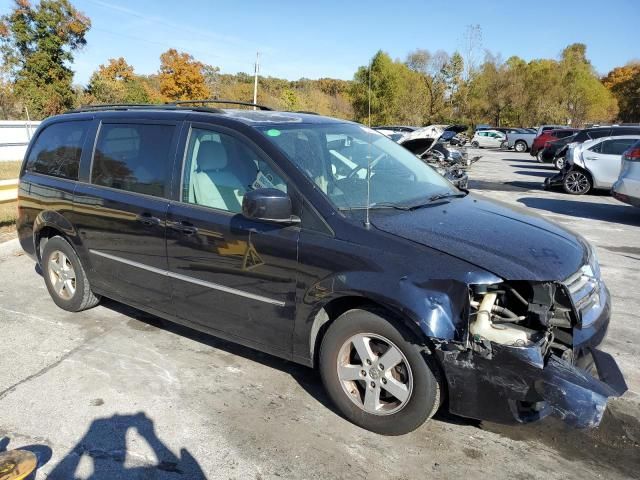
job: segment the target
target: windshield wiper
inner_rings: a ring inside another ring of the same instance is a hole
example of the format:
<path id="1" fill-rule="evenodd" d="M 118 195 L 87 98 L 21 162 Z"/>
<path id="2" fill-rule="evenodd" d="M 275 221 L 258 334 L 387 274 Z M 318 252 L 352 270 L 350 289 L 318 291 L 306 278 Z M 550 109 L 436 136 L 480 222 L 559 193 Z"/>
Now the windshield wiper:
<path id="1" fill-rule="evenodd" d="M 468 194 L 464 192 L 453 193 L 449 192 L 434 194 L 428 198 L 427 202 L 413 205 L 407 209 L 413 210 L 424 207 L 436 201 L 448 198 L 456 198 L 463 197 Z"/>
<path id="2" fill-rule="evenodd" d="M 447 192 L 445 193 L 435 194 L 428 198 L 429 202 L 432 202 L 446 198 L 461 197 L 467 196 L 465 195 L 467 194 L 463 192 L 455 193 Z"/>
<path id="3" fill-rule="evenodd" d="M 400 210 L 411 210 L 412 207 L 398 204 L 390 202 L 377 202 L 379 203 L 374 203 L 369 206 L 370 209 L 383 208 L 390 208 Z"/>
<path id="4" fill-rule="evenodd" d="M 389 202 L 380 202 L 378 203 L 372 203 L 368 208 L 372 210 L 379 209 L 393 209 L 402 210 L 406 211 L 411 209 L 411 207 Z M 367 206 L 363 205 L 361 206 L 345 207 L 341 207 L 340 210 L 363 210 L 367 209 Z"/>

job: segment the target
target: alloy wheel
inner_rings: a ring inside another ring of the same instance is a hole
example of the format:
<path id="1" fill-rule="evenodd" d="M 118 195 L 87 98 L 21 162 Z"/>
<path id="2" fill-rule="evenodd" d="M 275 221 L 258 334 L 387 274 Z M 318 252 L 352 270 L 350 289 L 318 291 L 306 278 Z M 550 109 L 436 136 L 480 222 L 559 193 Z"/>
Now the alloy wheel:
<path id="1" fill-rule="evenodd" d="M 591 186 L 589 178 L 583 172 L 579 171 L 570 171 L 567 175 L 564 181 L 565 188 L 569 193 L 578 194 L 584 194 L 589 190 Z"/>
<path id="2" fill-rule="evenodd" d="M 49 256 L 48 269 L 49 276 L 55 292 L 59 297 L 65 300 L 69 300 L 75 295 L 76 287 L 76 273 L 70 260 L 61 250 L 56 250 Z"/>
<path id="3" fill-rule="evenodd" d="M 340 383 L 344 391 L 352 402 L 367 413 L 378 415 L 388 415 L 398 412 L 407 404 L 411 396 L 413 388 L 413 377 L 410 365 L 406 357 L 398 347 L 388 339 L 380 335 L 367 333 L 353 335 L 345 342 L 339 352 L 337 362 L 337 372 Z"/>
<path id="4" fill-rule="evenodd" d="M 565 164 L 565 159 L 564 157 L 560 157 L 555 160 L 555 166 L 558 170 L 562 170 Z"/>

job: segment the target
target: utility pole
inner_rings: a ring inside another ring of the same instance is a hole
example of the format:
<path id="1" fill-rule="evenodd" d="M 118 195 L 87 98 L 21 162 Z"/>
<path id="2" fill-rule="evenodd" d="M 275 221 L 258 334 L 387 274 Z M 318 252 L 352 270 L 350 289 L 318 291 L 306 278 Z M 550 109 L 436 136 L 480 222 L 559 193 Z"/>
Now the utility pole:
<path id="1" fill-rule="evenodd" d="M 253 103 L 256 104 L 257 102 L 257 90 L 258 84 L 259 62 L 259 52 L 256 52 L 256 59 L 254 71 L 254 84 Z M 255 110 L 258 108 L 254 106 L 253 109 Z"/>

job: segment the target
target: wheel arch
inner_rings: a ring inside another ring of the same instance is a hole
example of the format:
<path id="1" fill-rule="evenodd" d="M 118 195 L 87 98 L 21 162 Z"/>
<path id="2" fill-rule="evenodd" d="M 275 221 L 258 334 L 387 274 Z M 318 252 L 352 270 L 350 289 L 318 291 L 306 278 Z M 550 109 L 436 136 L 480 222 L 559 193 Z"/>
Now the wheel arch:
<path id="1" fill-rule="evenodd" d="M 58 212 L 52 211 L 42 211 L 35 219 L 33 227 L 33 235 L 34 249 L 38 263 L 42 261 L 42 250 L 47 240 L 55 236 L 60 236 L 66 240 L 77 252 L 76 244 L 77 238 L 77 234 L 76 230 L 73 226 L 63 215 Z"/>
<path id="2" fill-rule="evenodd" d="M 318 365 L 320 346 L 325 335 L 332 323 L 343 314 L 350 310 L 361 309 L 392 319 L 406 328 L 431 349 L 432 344 L 428 335 L 422 330 L 417 322 L 395 307 L 377 299 L 361 295 L 346 294 L 331 299 L 314 312 L 310 318 L 311 326 L 309 337 L 309 357 L 314 368 Z"/>

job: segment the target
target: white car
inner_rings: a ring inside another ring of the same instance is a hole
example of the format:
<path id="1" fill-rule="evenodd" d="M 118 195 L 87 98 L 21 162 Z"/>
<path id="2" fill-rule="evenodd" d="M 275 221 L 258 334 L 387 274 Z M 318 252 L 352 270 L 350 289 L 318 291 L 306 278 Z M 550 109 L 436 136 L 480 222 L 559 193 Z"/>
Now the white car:
<path id="1" fill-rule="evenodd" d="M 639 135 L 630 135 L 627 136 L 603 137 L 587 141 L 581 144 L 570 145 L 565 158 L 569 168 L 563 175 L 562 182 L 564 190 L 568 193 L 578 195 L 587 193 L 593 189 L 611 189 L 618 178 L 621 169 L 622 155 L 625 151 L 640 139 Z"/>
<path id="2" fill-rule="evenodd" d="M 493 148 L 501 148 L 502 143 L 506 141 L 506 135 L 501 132 L 494 130 L 483 130 L 479 131 L 476 131 L 471 141 L 471 146 L 475 148 L 480 148 L 484 147 Z"/>
<path id="3" fill-rule="evenodd" d="M 640 140 L 626 151 L 622 157 L 622 166 L 618 180 L 613 184 L 612 193 L 615 198 L 623 202 L 627 203 L 636 207 L 640 207 Z"/>

